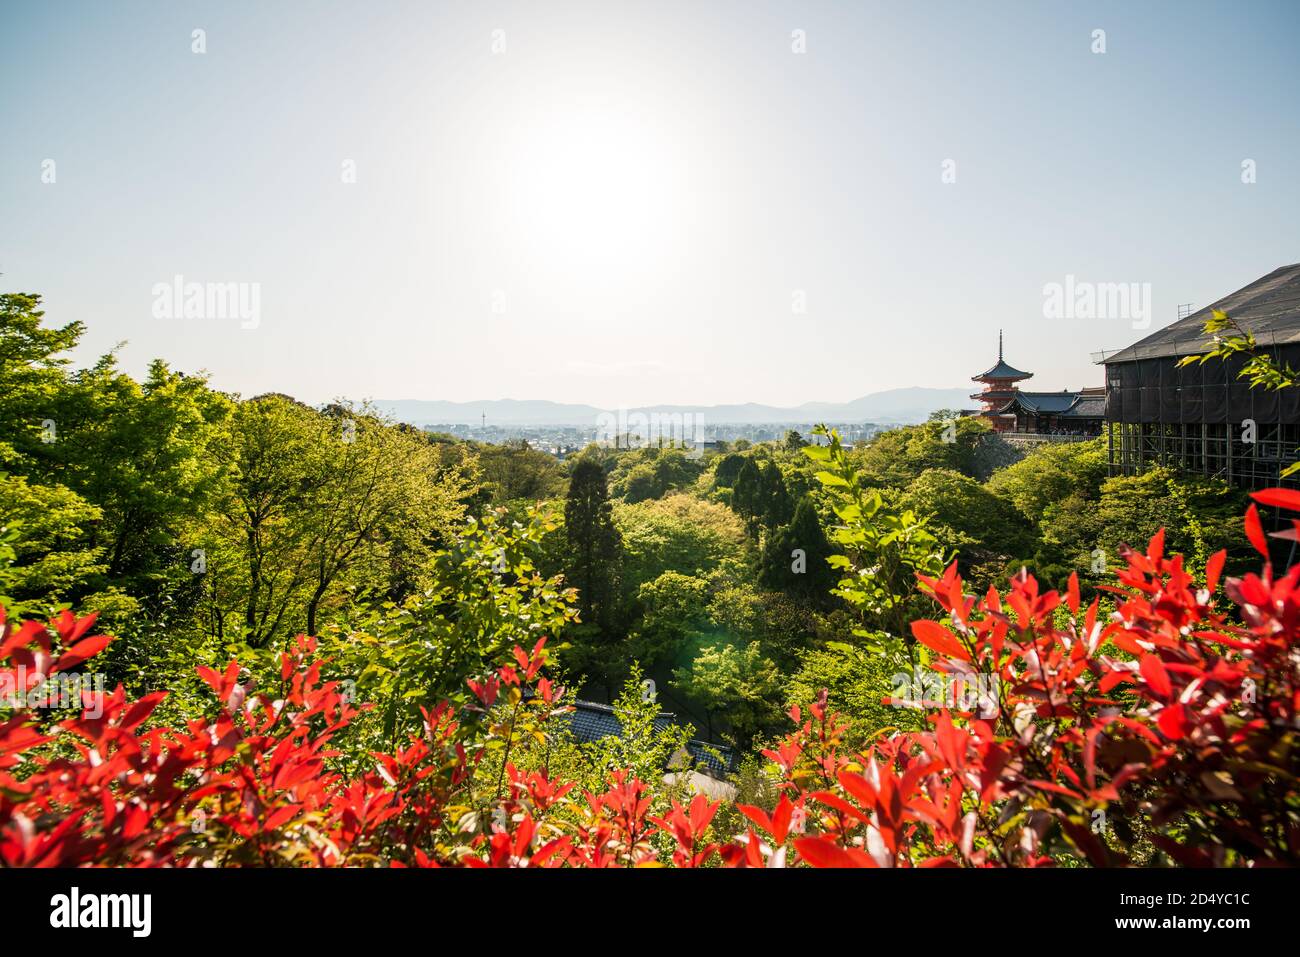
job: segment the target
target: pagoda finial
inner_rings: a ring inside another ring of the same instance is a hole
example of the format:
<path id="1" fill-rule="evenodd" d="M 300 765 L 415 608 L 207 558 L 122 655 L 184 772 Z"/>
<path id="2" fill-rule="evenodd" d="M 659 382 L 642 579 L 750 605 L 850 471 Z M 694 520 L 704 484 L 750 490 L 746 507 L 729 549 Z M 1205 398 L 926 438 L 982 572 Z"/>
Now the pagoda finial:
<path id="1" fill-rule="evenodd" d="M 998 359 L 1000 363 L 1003 359 L 1003 334 L 1001 329 L 999 329 L 999 342 Z"/>

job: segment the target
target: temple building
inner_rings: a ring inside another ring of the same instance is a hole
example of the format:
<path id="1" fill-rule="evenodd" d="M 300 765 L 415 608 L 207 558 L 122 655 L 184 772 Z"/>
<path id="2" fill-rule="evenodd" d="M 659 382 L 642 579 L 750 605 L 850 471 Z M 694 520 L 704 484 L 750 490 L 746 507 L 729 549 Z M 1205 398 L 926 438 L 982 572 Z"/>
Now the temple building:
<path id="1" fill-rule="evenodd" d="M 1004 361 L 1002 333 L 1000 329 L 997 361 L 991 368 L 980 374 L 972 377 L 972 381 L 984 383 L 984 390 L 969 397 L 981 403 L 982 409 L 971 413 L 987 419 L 996 431 L 1005 432 L 1015 431 L 1015 416 L 1004 413 L 1002 409 L 1019 393 L 1017 383 L 1032 377 L 1032 373 L 1023 372 L 1012 367 Z"/>
<path id="2" fill-rule="evenodd" d="M 1012 430 L 1017 433 L 1074 436 L 1096 436 L 1101 434 L 1106 402 L 1105 386 L 1073 391 L 1049 392 L 1018 392 L 1000 411 L 1000 415 L 1013 417 L 1015 424 Z"/>
<path id="3" fill-rule="evenodd" d="M 1155 464 L 1216 478 L 1247 488 L 1297 484 L 1300 474 L 1283 477 L 1282 473 L 1300 454 L 1300 387 L 1256 388 L 1238 375 L 1251 356 L 1243 352 L 1223 360 L 1180 366 L 1181 359 L 1207 352 L 1214 343 L 1203 327 L 1216 309 L 1227 313 L 1239 329 L 1254 336 L 1257 352 L 1282 367 L 1300 368 L 1300 263 L 1279 268 L 1238 290 L 1119 351 L 1098 356 L 1106 368 L 1110 474 L 1135 474 Z"/>
<path id="4" fill-rule="evenodd" d="M 1009 365 L 1004 359 L 1002 334 L 1000 330 L 997 361 L 991 368 L 971 379 L 984 384 L 983 390 L 970 396 L 981 403 L 982 408 L 968 413 L 985 419 L 999 433 L 1030 435 L 1090 436 L 1100 435 L 1105 412 L 1105 387 L 1087 388 L 1078 391 L 1038 392 L 1022 391 L 1017 384 L 1032 377 L 1032 373 L 1021 371 Z"/>

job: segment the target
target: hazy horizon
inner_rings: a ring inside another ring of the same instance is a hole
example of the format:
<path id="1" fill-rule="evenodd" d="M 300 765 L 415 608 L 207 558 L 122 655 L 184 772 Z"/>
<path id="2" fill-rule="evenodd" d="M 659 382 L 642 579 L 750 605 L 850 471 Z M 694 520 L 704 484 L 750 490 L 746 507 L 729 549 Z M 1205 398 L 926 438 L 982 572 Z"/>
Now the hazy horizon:
<path id="1" fill-rule="evenodd" d="M 314 404 L 335 398 L 479 401 L 495 396 L 611 407 L 838 402 L 899 387 L 961 388 L 995 360 L 1000 327 L 1007 361 L 1036 375 L 1025 387 L 1045 391 L 1102 384 L 1089 353 L 1124 347 L 1174 320 L 1180 303 L 1202 306 L 1299 257 L 1295 37 L 1300 5 L 1003 3 L 998 6 L 732 2 L 695 7 L 659 3 L 341 4 L 9 2 L 0 17 L 0 111 L 12 142 L 0 157 L 0 289 L 42 294 L 50 323 L 84 320 L 83 364 L 124 340 L 122 366 L 137 376 L 155 356 L 184 371 L 208 370 L 214 387 L 238 393 L 284 392 Z M 1148 328 L 1131 318 L 1046 318 L 1045 285 L 1071 280 L 1143 286 Z M 175 281 L 257 288 L 258 318 L 191 317 L 157 299 Z"/>

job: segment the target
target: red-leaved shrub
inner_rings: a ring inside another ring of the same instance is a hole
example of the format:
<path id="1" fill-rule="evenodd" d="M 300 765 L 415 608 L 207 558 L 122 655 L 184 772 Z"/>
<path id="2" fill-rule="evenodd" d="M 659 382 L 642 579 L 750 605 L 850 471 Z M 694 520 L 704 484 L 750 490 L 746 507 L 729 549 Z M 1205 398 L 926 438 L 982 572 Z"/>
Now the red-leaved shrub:
<path id="1" fill-rule="evenodd" d="M 424 733 L 402 750 L 374 755 L 373 771 L 349 780 L 332 770 L 333 742 L 357 713 L 333 681 L 323 681 L 314 639 L 302 637 L 281 659 L 280 688 L 265 692 L 240 681 L 240 665 L 199 670 L 217 699 L 213 716 L 176 729 L 148 725 L 162 692 L 129 702 L 120 687 L 99 707 L 47 728 L 21 707 L 0 725 L 0 862 L 8 866 L 141 865 L 634 866 L 658 862 L 684 866 L 1042 866 L 1068 856 L 1098 865 L 1174 862 L 1187 865 L 1300 864 L 1300 723 L 1300 566 L 1275 577 L 1255 506 L 1250 506 L 1246 534 L 1266 559 L 1262 574 L 1227 580 L 1218 596 L 1224 555 L 1212 556 L 1198 581 L 1179 556 L 1165 557 L 1160 532 L 1144 552 L 1128 551 L 1115 588 L 1117 610 L 1111 621 L 1098 621 L 1098 601 L 1083 609 L 1075 576 L 1063 596 L 1019 575 L 1005 594 L 967 595 L 954 567 L 920 585 L 944 610 L 946 620 L 913 622 L 913 634 L 950 676 L 996 680 L 996 700 L 980 713 L 938 710 L 929 731 L 882 737 L 864 754 L 843 747 L 843 726 L 824 699 L 790 713 L 797 729 L 765 753 L 780 774 L 773 808 L 739 806 L 749 825 L 741 835 L 715 833 L 718 805 L 701 796 L 654 814 L 651 786 L 623 772 L 612 773 L 605 792 L 577 794 L 574 785 L 505 762 L 497 792 L 471 787 L 486 750 L 478 722 L 444 704 L 425 712 Z M 94 620 L 63 613 L 47 625 L 2 621 L 0 671 L 19 696 L 100 653 L 110 639 L 89 634 Z M 536 734 L 559 709 L 559 691 L 541 674 L 547 655 L 541 642 L 471 684 L 480 714 L 503 710 L 497 726 Z M 1255 496 L 1261 503 L 1300 510 L 1300 493 L 1273 489 Z M 1063 628 L 1056 623 L 1062 601 L 1070 612 Z"/>

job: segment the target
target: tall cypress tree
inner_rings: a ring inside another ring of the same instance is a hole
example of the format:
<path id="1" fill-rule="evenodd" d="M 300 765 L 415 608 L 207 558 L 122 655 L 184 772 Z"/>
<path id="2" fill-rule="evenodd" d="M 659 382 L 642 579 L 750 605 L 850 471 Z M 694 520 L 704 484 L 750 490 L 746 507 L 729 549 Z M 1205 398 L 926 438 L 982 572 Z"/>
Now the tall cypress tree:
<path id="1" fill-rule="evenodd" d="M 764 551 L 760 580 L 765 587 L 782 591 L 792 596 L 801 598 L 811 604 L 824 605 L 830 600 L 830 590 L 839 582 L 841 575 L 826 561 L 834 552 L 823 531 L 815 508 L 810 498 L 804 495 L 795 509 L 790 524 L 770 535 Z"/>
<path id="2" fill-rule="evenodd" d="M 738 473 L 733 490 L 732 505 L 735 511 L 744 519 L 751 534 L 757 534 L 757 521 L 762 513 L 762 481 L 760 472 L 752 458 L 747 458 Z"/>
<path id="3" fill-rule="evenodd" d="M 766 462 L 762 469 L 760 483 L 761 508 L 759 510 L 764 524 L 768 529 L 773 531 L 790 522 L 793 511 L 793 505 L 779 467 L 775 462 Z"/>
<path id="4" fill-rule="evenodd" d="M 714 471 L 714 486 L 721 488 L 733 488 L 740 472 L 747 460 L 745 456 L 733 452 L 728 454 L 719 461 Z"/>
<path id="5" fill-rule="evenodd" d="M 613 522 L 605 472 L 599 463 L 589 458 L 582 458 L 574 465 L 565 506 L 565 521 L 568 546 L 567 576 L 569 583 L 579 589 L 579 608 L 583 621 L 595 626 L 606 636 L 612 632 L 617 610 L 621 538 Z"/>

